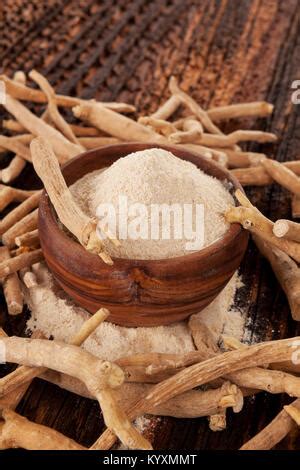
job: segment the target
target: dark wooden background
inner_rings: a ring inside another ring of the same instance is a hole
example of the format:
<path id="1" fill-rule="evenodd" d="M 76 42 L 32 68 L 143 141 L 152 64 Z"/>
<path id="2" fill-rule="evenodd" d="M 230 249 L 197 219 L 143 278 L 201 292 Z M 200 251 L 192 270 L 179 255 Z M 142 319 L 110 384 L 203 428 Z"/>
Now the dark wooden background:
<path id="1" fill-rule="evenodd" d="M 167 83 L 171 74 L 175 74 L 183 86 L 204 106 L 265 99 L 275 104 L 275 112 L 269 120 L 245 121 L 244 126 L 269 130 L 277 133 L 280 139 L 277 146 L 250 145 L 253 150 L 266 152 L 280 161 L 300 158 L 299 139 L 300 106 L 291 103 L 291 82 L 300 78 L 299 0 L 133 0 L 28 0 L 2 0 L 0 7 L 1 34 L 0 41 L 0 66 L 8 75 L 19 69 L 27 71 L 33 68 L 45 73 L 59 92 L 106 100 L 122 100 L 135 104 L 140 112 L 145 114 L 156 109 L 159 103 L 168 96 Z M 290 399 L 283 396 L 261 395 L 246 401 L 243 411 L 237 415 L 229 414 L 227 431 L 212 434 L 208 429 L 206 419 L 182 420 L 162 418 L 155 428 L 153 445 L 158 449 L 236 449 L 268 423 Z M 286 300 L 268 265 L 251 243 L 241 268 L 246 286 L 241 293 L 240 303 L 246 311 L 256 339 L 276 339 L 300 334 L 299 325 L 291 320 Z M 91 445 L 103 428 L 97 404 L 36 380 L 17 410 L 32 420 L 54 427 L 84 445 Z M 249 194 L 264 212 L 273 219 L 290 216 L 290 205 L 287 193 L 276 185 L 261 189 L 250 188 Z M 24 332 L 25 317 L 15 320 L 8 318 L 2 297 L 0 323 L 9 334 Z M 279 448 L 299 448 L 300 440 L 296 431 L 280 444 Z M 18 187 L 31 187 L 34 180 L 29 167 L 16 182 Z M 223 129 L 227 131 L 237 128 L 238 123 L 232 122 Z M 8 157 L 1 160 L 1 167 L 7 163 Z"/>

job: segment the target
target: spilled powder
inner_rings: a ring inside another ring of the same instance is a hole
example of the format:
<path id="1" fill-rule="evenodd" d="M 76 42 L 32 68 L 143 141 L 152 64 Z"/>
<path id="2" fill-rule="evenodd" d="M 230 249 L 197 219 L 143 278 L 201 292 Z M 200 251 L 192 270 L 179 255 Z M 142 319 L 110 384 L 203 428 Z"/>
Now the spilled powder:
<path id="1" fill-rule="evenodd" d="M 184 234 L 178 239 L 163 239 L 162 234 L 163 222 L 161 216 L 158 223 L 159 229 L 159 239 L 151 239 L 151 215 L 152 205 L 177 204 L 182 208 L 184 204 L 191 204 L 193 208 L 192 221 L 192 229 L 196 230 L 196 204 L 204 205 L 204 247 L 209 245 L 221 237 L 229 227 L 223 216 L 227 206 L 234 203 L 232 197 L 221 181 L 206 174 L 190 162 L 185 161 L 162 149 L 154 148 L 130 154 L 118 160 L 108 168 L 90 173 L 76 182 L 70 188 L 76 200 L 84 212 L 91 216 L 96 216 L 97 209 L 100 204 L 110 204 L 114 207 L 116 216 L 117 237 L 120 238 L 119 230 L 130 224 L 138 216 L 139 221 L 138 226 L 148 227 L 143 234 L 144 239 L 133 239 L 129 237 L 122 240 L 121 247 L 116 247 L 108 241 L 104 242 L 107 251 L 111 256 L 135 259 L 159 259 L 170 258 L 187 254 L 192 252 L 186 245 L 189 240 Z M 138 203 L 144 205 L 146 209 L 143 214 L 139 208 L 137 214 L 123 218 L 124 209 L 119 211 L 119 196 L 126 197 L 128 206 Z M 171 216 L 171 234 L 173 234 L 174 220 Z"/>
<path id="2" fill-rule="evenodd" d="M 133 354 L 153 352 L 164 353 L 185 353 L 195 349 L 192 338 L 187 326 L 187 321 L 165 326 L 146 328 L 129 328 L 119 326 L 106 322 L 99 326 L 95 332 L 85 341 L 83 347 L 95 355 L 108 360 L 115 360 L 121 357 Z M 38 281 L 38 285 L 25 290 L 25 299 L 31 311 L 31 316 L 27 324 L 28 329 L 32 331 L 39 328 L 46 337 L 51 336 L 55 339 L 68 342 L 78 331 L 84 322 L 90 315 L 87 311 L 75 305 L 73 301 L 61 290 L 44 264 L 40 263 L 34 268 Z M 233 307 L 236 290 L 242 285 L 237 272 L 222 292 L 208 307 L 198 314 L 202 322 L 208 326 L 217 338 L 223 333 L 234 336 L 241 340 L 243 333 L 244 321 L 242 313 Z"/>

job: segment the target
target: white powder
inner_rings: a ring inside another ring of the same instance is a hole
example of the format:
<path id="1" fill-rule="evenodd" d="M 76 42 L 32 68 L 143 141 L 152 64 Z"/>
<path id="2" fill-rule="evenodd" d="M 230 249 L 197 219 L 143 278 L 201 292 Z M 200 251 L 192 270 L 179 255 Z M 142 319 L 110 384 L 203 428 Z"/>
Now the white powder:
<path id="1" fill-rule="evenodd" d="M 95 332 L 85 341 L 83 347 L 90 352 L 104 359 L 113 360 L 133 354 L 153 352 L 164 353 L 184 353 L 194 350 L 194 345 L 186 321 L 171 325 L 149 328 L 129 328 L 119 326 L 106 322 L 99 326 Z M 25 295 L 26 301 L 31 311 L 31 317 L 26 326 L 32 331 L 37 328 L 47 337 L 53 336 L 55 339 L 68 342 L 90 315 L 87 311 L 75 305 L 58 286 L 45 265 L 41 263 L 35 269 L 38 280 L 38 285 L 29 289 L 25 289 Z M 241 284 L 238 276 L 236 273 L 223 291 L 207 308 L 197 315 L 211 330 L 216 335 L 216 339 L 223 333 L 230 334 L 241 340 L 243 332 L 243 319 L 242 314 L 232 307 L 236 290 Z"/>
<path id="2" fill-rule="evenodd" d="M 154 240 L 149 236 L 151 223 L 151 205 L 171 204 L 179 204 L 182 209 L 184 203 L 193 206 L 192 228 L 196 230 L 196 217 L 195 210 L 196 204 L 204 204 L 204 246 L 211 244 L 223 235 L 229 227 L 222 214 L 233 200 L 230 194 L 220 181 L 206 174 L 191 163 L 180 159 L 165 150 L 153 148 L 148 150 L 136 152 L 118 160 L 111 166 L 105 170 L 98 171 L 88 174 L 70 188 L 82 209 L 91 216 L 95 216 L 99 204 L 110 204 L 115 208 L 117 233 L 120 227 L 128 224 L 132 221 L 132 217 L 127 217 L 123 225 L 119 223 L 119 196 L 127 198 L 128 207 L 137 203 L 145 205 L 146 209 L 145 214 L 138 213 L 140 224 L 149 228 L 145 239 L 134 240 L 129 237 L 121 241 L 121 247 L 116 247 L 109 242 L 105 242 L 106 249 L 111 256 L 135 259 L 157 259 L 170 258 L 190 253 L 185 244 L 190 240 L 184 235 L 178 239 L 163 239 L 162 234 L 163 219 L 159 220 L 159 240 Z M 173 233 L 174 221 L 171 216 L 171 236 Z"/>

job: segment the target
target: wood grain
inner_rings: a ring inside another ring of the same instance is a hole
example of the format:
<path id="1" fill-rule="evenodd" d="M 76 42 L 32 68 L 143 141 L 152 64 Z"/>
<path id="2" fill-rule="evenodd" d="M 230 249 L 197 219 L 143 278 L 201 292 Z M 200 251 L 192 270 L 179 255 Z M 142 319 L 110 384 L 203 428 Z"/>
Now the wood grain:
<path id="1" fill-rule="evenodd" d="M 109 100 L 118 98 L 136 105 L 142 114 L 154 111 L 162 100 L 168 97 L 167 85 L 169 76 L 175 73 L 185 90 L 190 88 L 193 97 L 205 107 L 245 101 L 266 100 L 276 105 L 274 115 L 266 120 L 231 122 L 222 127 L 225 132 L 233 131 L 242 125 L 246 128 L 255 128 L 278 133 L 279 143 L 274 146 L 252 144 L 245 148 L 266 153 L 281 161 L 300 158 L 299 107 L 291 104 L 291 82 L 300 77 L 299 51 L 299 0 L 245 0 L 238 2 L 231 0 L 156 0 L 149 2 L 74 0 L 37 0 L 24 2 L 13 0 L 4 0 L 2 34 L 0 39 L 1 61 L 4 70 L 10 74 L 19 69 L 29 70 L 34 67 L 47 74 L 58 91 Z M 158 422 L 154 434 L 154 448 L 166 449 L 236 449 L 268 423 L 290 399 L 286 397 L 261 394 L 252 399 L 248 399 L 242 413 L 229 415 L 227 430 L 219 433 L 210 432 L 205 419 L 185 420 L 163 419 Z M 245 287 L 242 291 L 239 302 L 251 324 L 253 339 L 272 339 L 292 336 L 300 333 L 300 326 L 291 320 L 287 302 L 267 262 L 260 257 L 254 245 L 250 244 L 241 268 Z M 102 427 L 98 405 L 36 380 L 19 407 L 20 412 L 31 419 L 50 425 L 84 445 L 92 444 Z M 247 190 L 252 200 L 265 214 L 273 219 L 290 217 L 290 202 L 286 191 L 275 185 L 265 188 Z M 9 334 L 24 332 L 24 319 L 9 319 L 2 303 L 1 319 Z M 294 432 L 277 447 L 287 449 L 300 447 L 299 433 Z M 30 187 L 33 181 L 29 167 L 16 182 L 21 187 Z"/>

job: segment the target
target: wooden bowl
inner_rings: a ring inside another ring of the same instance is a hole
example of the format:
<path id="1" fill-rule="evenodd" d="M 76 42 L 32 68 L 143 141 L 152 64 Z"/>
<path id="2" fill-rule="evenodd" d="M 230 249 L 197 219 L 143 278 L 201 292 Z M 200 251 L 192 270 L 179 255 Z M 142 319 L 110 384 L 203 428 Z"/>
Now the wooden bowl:
<path id="1" fill-rule="evenodd" d="M 154 326 L 168 324 L 182 320 L 206 307 L 222 290 L 238 267 L 245 252 L 248 240 L 247 232 L 237 224 L 232 225 L 222 238 L 200 251 L 172 259 L 148 260 L 114 259 L 114 266 L 109 266 L 103 263 L 99 257 L 86 251 L 80 244 L 73 240 L 59 227 L 54 209 L 44 190 L 41 199 L 39 209 L 39 231 L 42 249 L 47 263 L 56 280 L 67 294 L 79 305 L 94 314 L 100 307 L 107 307 L 111 312 L 110 321 L 123 326 Z M 109 166 L 118 159 L 132 152 L 157 147 L 158 144 L 130 143 L 104 147 L 86 152 L 73 159 L 63 167 L 63 174 L 69 186 L 89 172 Z M 238 181 L 228 171 L 214 163 L 185 150 L 169 146 L 160 146 L 182 159 L 190 161 L 205 172 L 221 180 L 226 180 L 232 183 L 233 192 L 237 188 L 242 189 Z"/>

